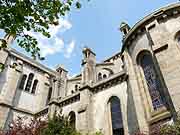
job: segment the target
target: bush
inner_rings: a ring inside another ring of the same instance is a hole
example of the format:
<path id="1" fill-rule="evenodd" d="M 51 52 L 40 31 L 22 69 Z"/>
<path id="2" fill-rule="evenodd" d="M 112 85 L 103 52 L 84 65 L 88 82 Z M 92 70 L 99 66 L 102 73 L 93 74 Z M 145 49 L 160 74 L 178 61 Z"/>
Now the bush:
<path id="1" fill-rule="evenodd" d="M 17 119 L 12 122 L 9 126 L 9 129 L 5 131 L 3 130 L 0 131 L 0 135 L 40 135 L 41 129 L 43 129 L 47 124 L 47 122 L 39 120 L 31 120 L 28 124 L 26 123 L 25 125 L 24 119 L 20 117 L 17 118 Z"/>

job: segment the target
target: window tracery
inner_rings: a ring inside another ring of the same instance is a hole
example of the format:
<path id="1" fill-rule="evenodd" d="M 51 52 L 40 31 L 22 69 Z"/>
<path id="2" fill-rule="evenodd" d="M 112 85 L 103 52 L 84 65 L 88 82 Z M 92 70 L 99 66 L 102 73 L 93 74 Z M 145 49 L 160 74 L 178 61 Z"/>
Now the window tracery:
<path id="1" fill-rule="evenodd" d="M 140 64 L 144 73 L 145 78 L 148 88 L 152 102 L 152 103 L 154 110 L 158 110 L 156 109 L 163 107 L 164 105 L 162 98 L 160 94 L 160 89 L 162 88 L 160 80 L 156 70 L 155 67 L 152 57 L 150 54 L 145 54 L 141 57 Z"/>

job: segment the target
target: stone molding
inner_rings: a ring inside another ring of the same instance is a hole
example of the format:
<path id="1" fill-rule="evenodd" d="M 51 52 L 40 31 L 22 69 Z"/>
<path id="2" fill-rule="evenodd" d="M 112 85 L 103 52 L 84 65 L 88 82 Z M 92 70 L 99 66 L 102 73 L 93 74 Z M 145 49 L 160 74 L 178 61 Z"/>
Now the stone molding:
<path id="1" fill-rule="evenodd" d="M 114 74 L 108 78 L 100 81 L 92 85 L 93 86 L 86 85 L 80 88 L 79 90 L 82 91 L 87 88 L 93 92 L 94 93 L 96 93 L 105 89 L 109 88 L 122 82 L 127 80 L 128 75 L 127 75 L 125 71 L 121 71 L 123 72 L 120 72 L 116 74 Z"/>
<path id="2" fill-rule="evenodd" d="M 96 67 L 103 66 L 109 66 L 110 65 L 111 66 L 115 64 L 112 62 L 105 62 L 103 63 L 98 63 L 97 62 Z"/>
<path id="3" fill-rule="evenodd" d="M 48 114 L 49 108 L 48 106 L 44 108 L 38 112 L 34 114 L 35 116 L 33 117 L 37 118 L 45 115 Z"/>
<path id="4" fill-rule="evenodd" d="M 49 104 L 49 105 L 54 104 L 60 107 L 61 107 L 71 104 L 75 102 L 80 101 L 80 92 L 77 92 L 73 94 L 64 98 L 63 98 L 58 97 L 58 99 L 52 99 Z"/>
<path id="5" fill-rule="evenodd" d="M 121 57 L 121 52 L 119 52 L 110 57 L 103 61 L 106 62 L 110 62 L 112 59 L 113 61 L 116 60 Z"/>
<path id="6" fill-rule="evenodd" d="M 40 110 L 41 111 L 33 112 L 28 110 L 13 106 L 12 105 L 5 102 L 0 102 L 0 106 L 8 107 L 9 108 L 15 111 L 27 114 L 32 116 L 35 117 L 44 116 L 42 115 L 48 114 L 49 106 L 46 107 Z"/>
<path id="7" fill-rule="evenodd" d="M 118 84 L 122 82 L 127 80 L 128 76 L 125 71 L 121 71 L 123 72 L 120 72 L 116 74 L 112 75 L 112 76 L 97 83 L 91 86 L 87 85 L 85 85 L 79 89 L 79 91 L 71 95 L 61 99 L 61 98 L 56 99 L 52 99 L 49 104 L 49 105 L 54 104 L 60 107 L 63 107 L 73 103 L 76 102 L 80 101 L 80 92 L 84 90 L 84 89 L 88 89 L 94 93 L 92 94 L 94 94 L 101 91 Z M 81 108 L 80 110 L 82 110 Z"/>
<path id="8" fill-rule="evenodd" d="M 49 68 L 41 64 L 37 61 L 36 61 L 25 55 L 21 53 L 16 51 L 15 49 L 11 48 L 10 49 L 6 50 L 8 49 L 4 50 L 7 51 L 11 57 L 14 57 L 15 59 L 19 59 L 23 61 L 23 63 L 38 70 L 40 72 L 47 73 L 51 75 L 52 76 L 56 76 L 57 72 L 53 70 L 52 70 Z"/>

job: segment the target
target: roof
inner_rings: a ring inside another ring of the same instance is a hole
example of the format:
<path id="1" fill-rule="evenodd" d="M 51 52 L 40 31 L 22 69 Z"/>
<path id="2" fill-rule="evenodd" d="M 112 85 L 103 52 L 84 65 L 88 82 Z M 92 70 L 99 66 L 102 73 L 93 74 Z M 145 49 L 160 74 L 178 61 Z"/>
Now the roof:
<path id="1" fill-rule="evenodd" d="M 47 67 L 35 60 L 34 60 L 31 58 L 19 52 L 12 48 L 11 48 L 7 50 L 9 53 L 9 54 L 18 58 L 25 62 L 29 63 L 30 65 L 34 66 L 47 73 L 51 75 L 56 76 L 57 72 Z"/>

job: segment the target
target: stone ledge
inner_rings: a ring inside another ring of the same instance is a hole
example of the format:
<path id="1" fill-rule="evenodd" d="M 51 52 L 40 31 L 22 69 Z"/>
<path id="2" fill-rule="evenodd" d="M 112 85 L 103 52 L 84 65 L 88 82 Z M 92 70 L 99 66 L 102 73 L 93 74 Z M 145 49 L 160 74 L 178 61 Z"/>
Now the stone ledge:
<path id="1" fill-rule="evenodd" d="M 88 84 L 85 85 L 80 88 L 79 91 L 83 91 L 84 89 L 88 89 L 96 93 L 97 91 L 97 89 L 101 88 L 105 89 L 103 88 L 107 88 L 122 82 L 126 80 L 127 80 L 128 76 L 126 72 L 124 70 L 116 74 L 114 74 L 108 78 L 107 78 L 96 83 L 91 85 L 91 86 Z"/>
<path id="2" fill-rule="evenodd" d="M 23 113 L 28 114 L 33 116 L 38 115 L 38 114 L 43 112 L 44 115 L 45 113 L 44 114 L 45 110 L 48 114 L 48 111 L 47 111 L 49 107 L 48 106 L 44 108 L 39 111 L 35 112 L 30 111 L 25 109 L 12 106 L 12 105 L 5 102 L 0 102 L 0 106 L 4 106 L 9 108 L 15 111 Z"/>
<path id="3" fill-rule="evenodd" d="M 168 119 L 167 118 L 171 117 L 171 113 L 165 108 L 162 108 L 162 109 L 152 112 L 151 117 L 148 121 L 149 124 L 151 124 L 155 123 L 164 119 Z"/>
<path id="4" fill-rule="evenodd" d="M 78 113 L 81 113 L 86 111 L 88 105 L 86 104 L 81 105 L 78 109 Z"/>

